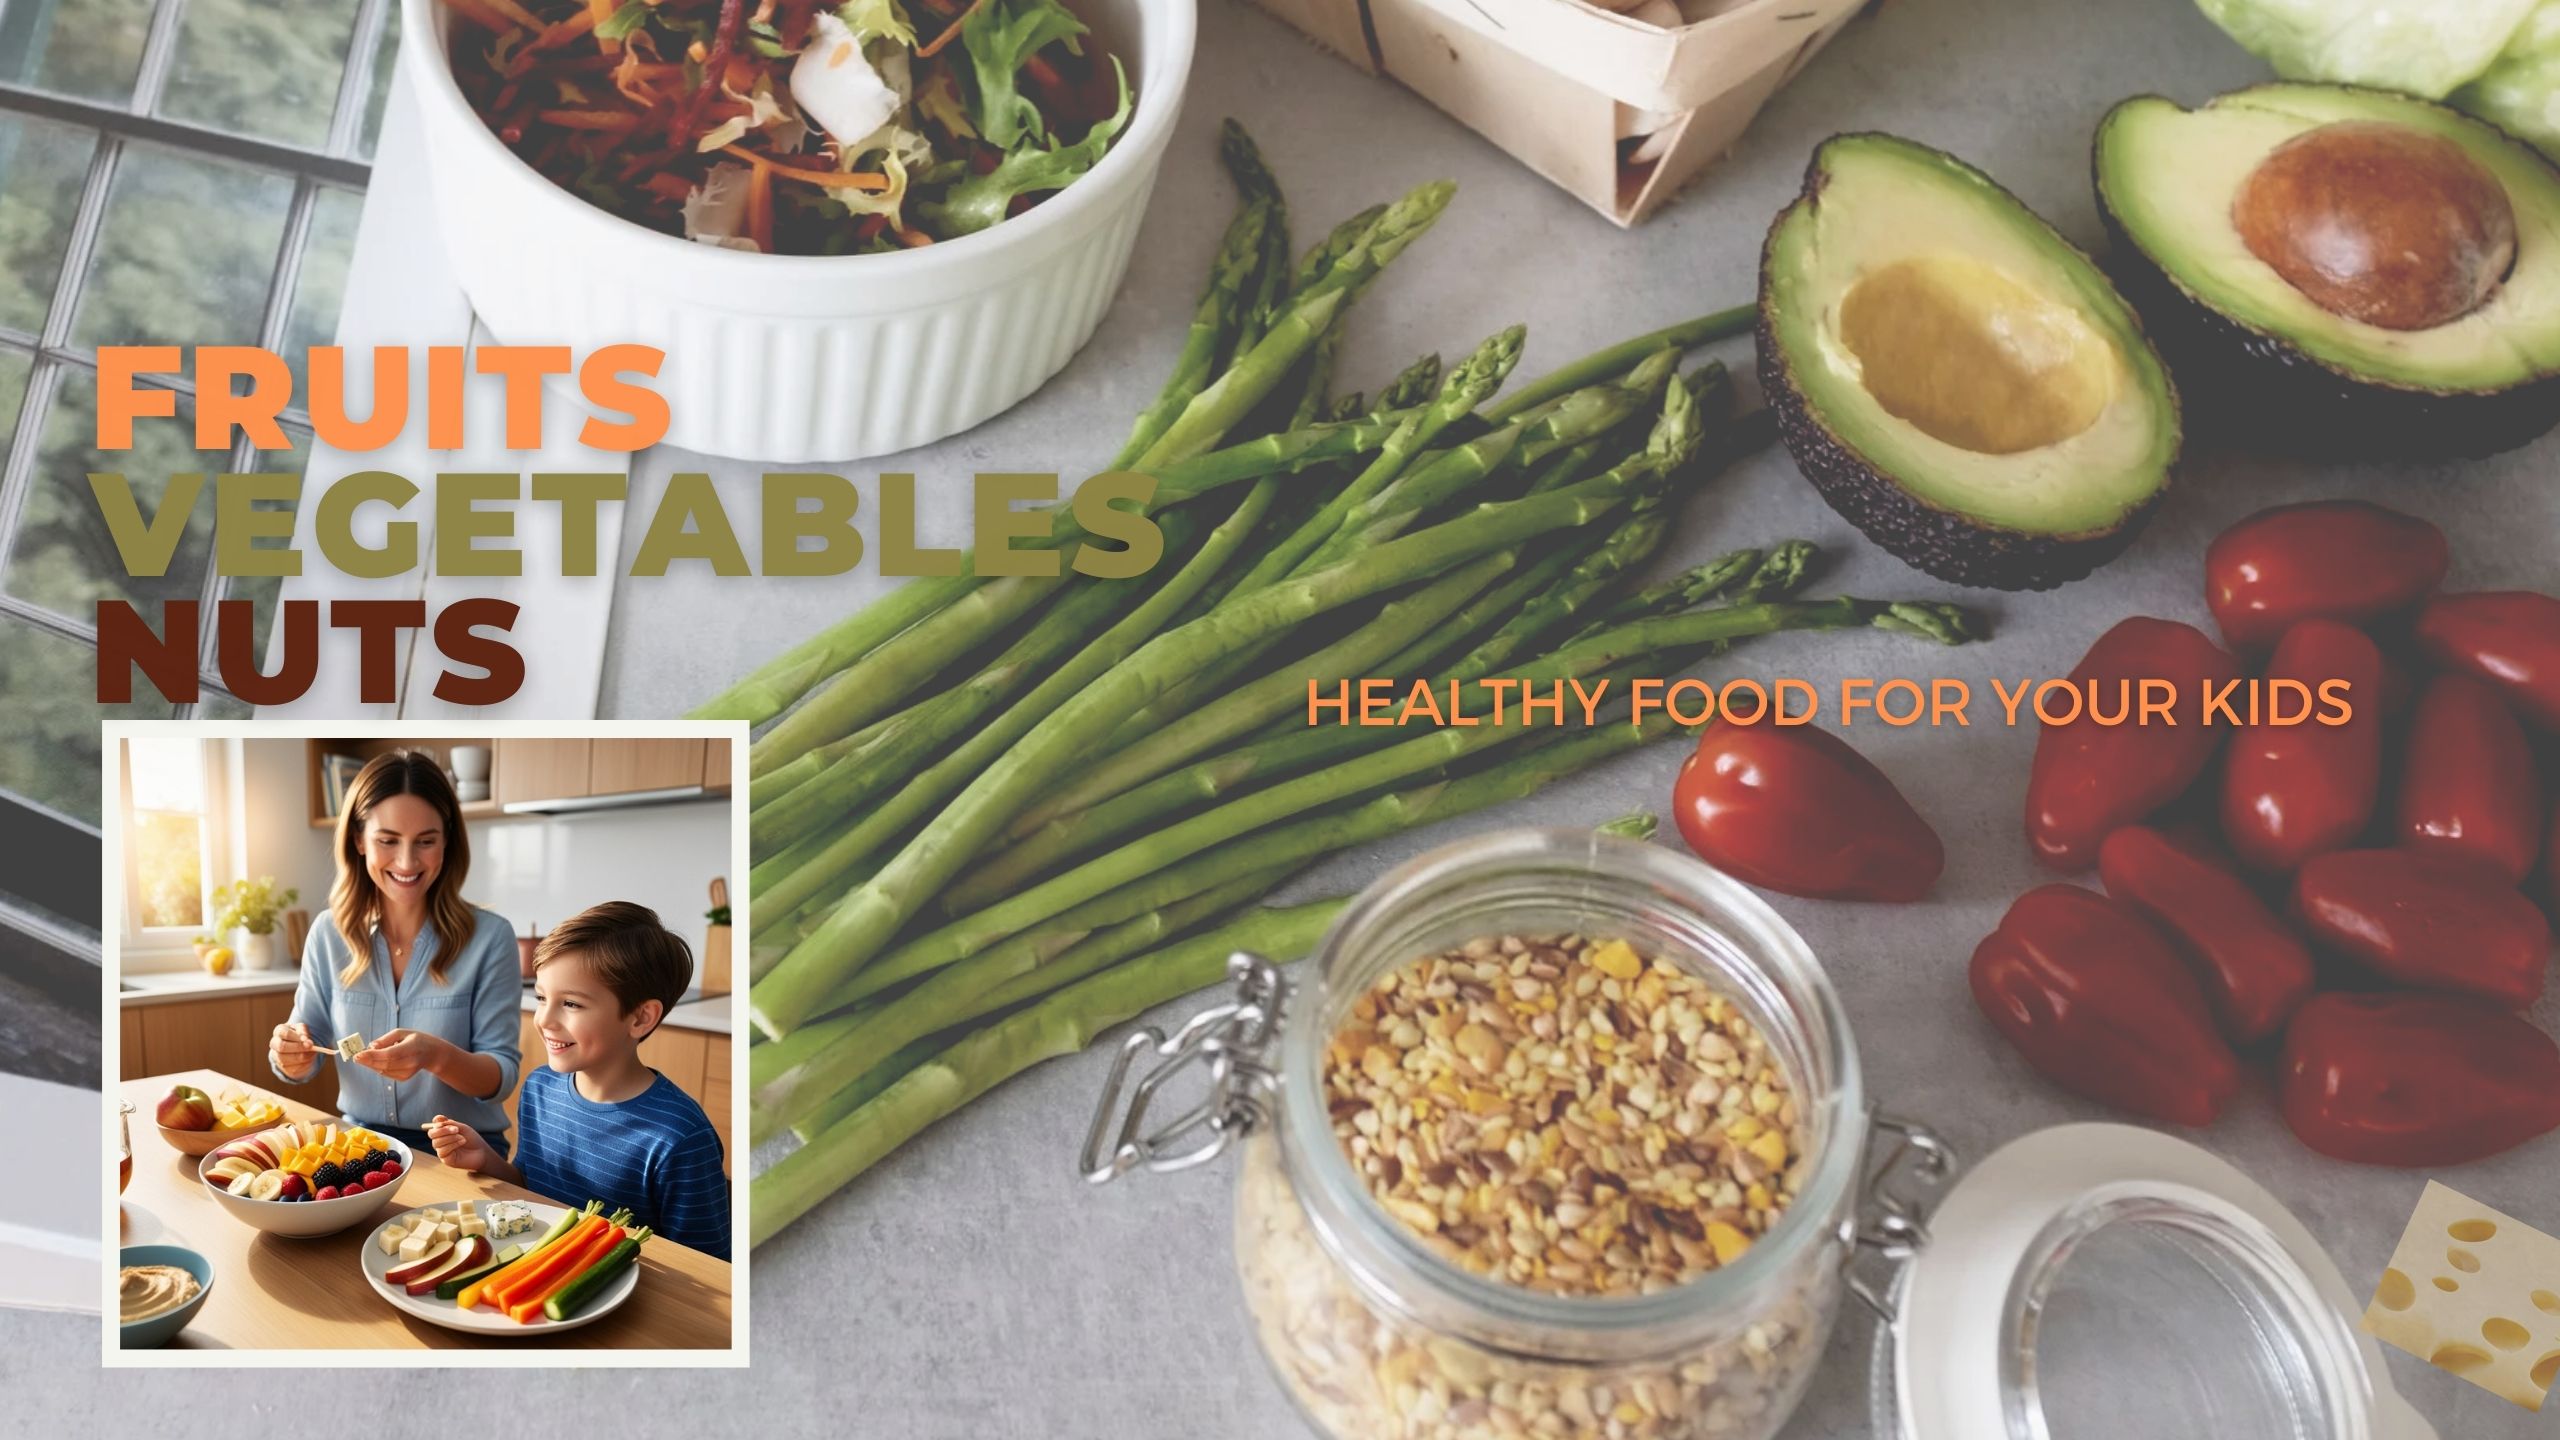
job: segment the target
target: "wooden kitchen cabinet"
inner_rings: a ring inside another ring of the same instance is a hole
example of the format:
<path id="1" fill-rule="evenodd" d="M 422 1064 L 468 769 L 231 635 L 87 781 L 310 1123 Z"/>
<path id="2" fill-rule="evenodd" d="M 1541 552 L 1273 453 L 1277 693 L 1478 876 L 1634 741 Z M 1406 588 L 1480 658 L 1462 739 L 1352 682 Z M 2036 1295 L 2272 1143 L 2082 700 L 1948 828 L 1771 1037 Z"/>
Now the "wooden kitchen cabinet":
<path id="1" fill-rule="evenodd" d="M 501 804 L 580 797 L 590 794 L 591 741 L 584 739 L 511 739 L 500 740 L 495 765 L 495 796 Z"/>
<path id="2" fill-rule="evenodd" d="M 705 741 L 705 761 L 700 782 L 709 792 L 727 794 L 732 786 L 732 763 L 730 741 L 722 738 Z"/>
<path id="3" fill-rule="evenodd" d="M 234 1076 L 257 1077 L 251 1082 L 263 1085 L 273 1080 L 266 1063 L 264 1032 L 255 1030 L 250 996 L 214 996 L 206 999 L 138 1006 L 143 1051 L 151 1062 L 146 1074 L 166 1074 L 185 1070 L 210 1069 Z"/>
<path id="4" fill-rule="evenodd" d="M 706 1112 L 722 1143 L 725 1167 L 734 1171 L 734 1145 L 731 1118 L 733 1100 L 731 1036 L 706 1033 L 704 1084 L 695 1096 Z"/>
<path id="5" fill-rule="evenodd" d="M 708 1036 L 703 1031 L 662 1026 L 639 1045 L 639 1057 L 643 1063 L 658 1071 L 699 1102 L 702 1095 Z"/>
<path id="6" fill-rule="evenodd" d="M 120 1008 L 120 1035 L 119 1080 L 129 1080 L 160 1073 L 149 1066 L 144 1040 L 139 1007 L 126 1006 Z"/>
<path id="7" fill-rule="evenodd" d="M 701 739 L 603 739 L 593 740 L 587 794 L 606 795 L 694 786 L 702 783 L 706 742 Z"/>
<path id="8" fill-rule="evenodd" d="M 252 1040 L 258 1052 L 254 1069 L 230 1072 L 246 1074 L 254 1084 L 321 1109 L 335 1111 L 339 1086 L 332 1061 L 318 1060 L 310 1077 L 301 1083 L 289 1085 L 277 1080 L 266 1059 L 265 1049 L 275 1026 L 290 1020 L 296 993 L 290 989 L 247 996 L 241 998 L 249 1006 Z"/>

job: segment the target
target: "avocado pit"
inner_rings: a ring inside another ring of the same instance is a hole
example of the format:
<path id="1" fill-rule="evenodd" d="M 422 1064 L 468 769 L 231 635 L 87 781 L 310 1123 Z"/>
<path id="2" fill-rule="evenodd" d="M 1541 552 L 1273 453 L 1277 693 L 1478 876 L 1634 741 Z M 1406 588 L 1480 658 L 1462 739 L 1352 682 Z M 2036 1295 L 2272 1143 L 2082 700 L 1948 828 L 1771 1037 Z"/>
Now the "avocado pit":
<path id="1" fill-rule="evenodd" d="M 2317 126 L 2275 147 L 2246 178 L 2233 200 L 2232 221 L 2246 247 L 2294 288 L 2330 313 L 2390 330 L 2415 331 L 2441 326 L 2476 310 L 2495 294 L 2516 261 L 2517 226 L 2507 191 L 2488 170 L 2452 140 L 2388 121 L 2348 120 Z"/>
<path id="2" fill-rule="evenodd" d="M 1960 255 L 1936 254 L 1899 259 L 1863 275 L 1846 293 L 1840 306 L 1839 339 L 1859 363 L 1861 381 L 1882 409 L 1940 441 L 1977 454 L 2003 455 L 2044 448 L 2083 432 L 2096 422 L 2114 396 L 2116 369 L 2111 348 L 2080 315 L 1993 267 Z"/>

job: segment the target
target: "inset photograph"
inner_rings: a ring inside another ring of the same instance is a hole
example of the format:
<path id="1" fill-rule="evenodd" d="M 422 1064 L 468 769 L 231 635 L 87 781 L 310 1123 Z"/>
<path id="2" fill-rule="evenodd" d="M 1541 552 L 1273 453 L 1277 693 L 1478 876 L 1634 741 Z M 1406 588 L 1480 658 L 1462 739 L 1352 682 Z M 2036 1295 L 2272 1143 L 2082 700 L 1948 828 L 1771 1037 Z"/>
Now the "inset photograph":
<path id="1" fill-rule="evenodd" d="M 107 1200 L 107 1364 L 563 1364 L 560 1350 L 613 1352 L 612 1363 L 745 1364 L 743 1165 L 737 1162 L 730 876 L 744 872 L 740 726 L 705 721 L 465 728 L 386 723 L 374 728 L 167 722 L 106 727 L 106 1096 L 114 1183 Z"/>

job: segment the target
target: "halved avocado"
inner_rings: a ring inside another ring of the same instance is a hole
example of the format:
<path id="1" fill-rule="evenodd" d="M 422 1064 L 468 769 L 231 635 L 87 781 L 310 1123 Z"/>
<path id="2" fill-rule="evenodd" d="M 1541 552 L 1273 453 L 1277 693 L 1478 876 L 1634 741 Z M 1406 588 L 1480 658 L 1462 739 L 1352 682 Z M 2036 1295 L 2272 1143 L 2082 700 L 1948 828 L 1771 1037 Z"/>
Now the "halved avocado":
<path id="1" fill-rule="evenodd" d="M 2091 260 L 1981 172 L 1937 150 L 1889 135 L 1852 133 L 1827 139 L 1814 153 L 1800 196 L 1776 217 L 1762 253 L 1758 347 L 1759 375 L 1794 461 L 1829 503 L 1879 546 L 1945 580 L 2008 589 L 2045 589 L 2084 575 L 2122 551 L 2165 491 L 2182 436 L 2176 392 L 2134 313 Z"/>
<path id="2" fill-rule="evenodd" d="M 2098 202 L 2117 243 L 2118 271 L 2193 394 L 2206 395 L 2213 420 L 2241 441 L 2319 455 L 2476 456 L 2519 445 L 2560 420 L 2560 171 L 2526 144 L 2471 116 L 2415 98 L 2357 87 L 2280 83 L 2234 91 L 2191 111 L 2155 95 L 2119 103 L 2098 127 L 2092 161 Z M 2253 188 L 2280 147 L 2303 163 L 2274 203 L 2301 212 L 2303 242 L 2291 252 L 2274 242 Z M 2397 288 L 2405 304 L 2355 315 L 2317 267 L 2291 279 L 2262 253 L 2316 260 L 2331 281 Z M 2318 143 L 2394 138 L 2399 169 L 2358 172 L 2365 157 L 2348 148 L 2341 163 L 2317 163 Z M 2429 314 L 2428 286 L 2459 294 L 2470 309 Z M 2376 246 L 2341 236 L 2340 210 L 2387 240 Z M 2508 212 L 2483 223 L 2478 198 Z M 2376 253 L 2402 269 L 2382 276 Z"/>

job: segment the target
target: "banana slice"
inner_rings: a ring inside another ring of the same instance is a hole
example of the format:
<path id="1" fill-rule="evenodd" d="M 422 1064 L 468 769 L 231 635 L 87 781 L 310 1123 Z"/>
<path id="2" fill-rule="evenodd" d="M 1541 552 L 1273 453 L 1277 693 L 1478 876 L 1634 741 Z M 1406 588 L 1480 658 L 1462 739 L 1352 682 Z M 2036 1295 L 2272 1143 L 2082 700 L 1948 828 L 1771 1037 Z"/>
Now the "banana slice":
<path id="1" fill-rule="evenodd" d="M 260 1172 L 251 1179 L 247 1194 L 250 1199 L 262 1201 L 272 1201 L 278 1199 L 282 1192 L 285 1171 L 271 1169 Z"/>
<path id="2" fill-rule="evenodd" d="M 258 1176 L 257 1172 L 251 1172 L 234 1177 L 227 1185 L 228 1192 L 236 1196 L 247 1197 Z"/>

